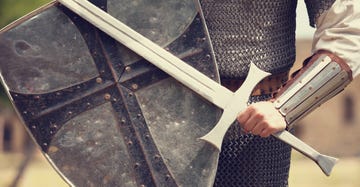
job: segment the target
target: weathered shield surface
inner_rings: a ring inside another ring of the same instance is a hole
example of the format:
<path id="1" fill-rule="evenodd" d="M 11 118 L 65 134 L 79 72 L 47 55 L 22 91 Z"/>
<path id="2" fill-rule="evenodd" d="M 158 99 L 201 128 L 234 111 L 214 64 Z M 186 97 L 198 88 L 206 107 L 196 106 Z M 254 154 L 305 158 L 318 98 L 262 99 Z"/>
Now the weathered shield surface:
<path id="1" fill-rule="evenodd" d="M 69 184 L 79 186 L 211 186 L 215 176 L 218 153 L 213 147 L 197 139 L 212 129 L 218 119 L 219 110 L 167 75 L 64 7 L 56 3 L 51 3 L 3 29 L 0 34 L 0 66 L 3 85 L 7 89 L 15 107 L 27 128 L 50 162 Z M 216 68 L 200 17 L 196 10 L 192 0 L 93 0 L 92 2 L 115 17 L 170 51 L 213 79 L 218 80 Z"/>

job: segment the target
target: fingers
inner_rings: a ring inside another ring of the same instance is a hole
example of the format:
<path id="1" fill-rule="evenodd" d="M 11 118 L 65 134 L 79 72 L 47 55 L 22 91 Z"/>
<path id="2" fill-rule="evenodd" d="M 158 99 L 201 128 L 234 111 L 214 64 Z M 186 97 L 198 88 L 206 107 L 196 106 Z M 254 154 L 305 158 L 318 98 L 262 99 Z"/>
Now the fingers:
<path id="1" fill-rule="evenodd" d="M 252 130 L 251 129 L 252 134 L 256 135 L 260 135 L 263 131 L 265 131 L 267 126 L 266 125 L 264 122 L 260 122 L 256 124 Z"/>
<path id="2" fill-rule="evenodd" d="M 254 121 L 253 113 L 255 112 L 253 108 L 252 107 L 248 107 L 247 109 L 238 115 L 237 119 L 240 124 L 245 131 L 246 133 L 251 132 L 254 127 L 255 127 L 256 123 L 255 119 Z"/>
<path id="3" fill-rule="evenodd" d="M 272 134 L 276 132 L 273 130 L 265 129 L 267 130 L 263 130 L 259 135 L 262 137 L 268 137 Z"/>
<path id="4" fill-rule="evenodd" d="M 274 108 L 271 103 L 267 103 L 263 102 L 264 103 L 260 103 L 252 105 L 251 105 L 246 109 L 238 115 L 237 119 L 241 126 L 244 130 L 245 132 L 250 133 L 249 132 L 255 135 L 258 135 L 262 137 L 267 137 L 276 132 L 280 130 L 285 129 L 286 125 L 286 123 L 284 119 Z"/>
<path id="5" fill-rule="evenodd" d="M 258 135 L 262 137 L 267 137 L 269 136 L 276 131 L 276 130 L 270 127 L 269 126 L 267 123 L 263 122 L 259 122 L 255 124 L 252 130 L 248 131 L 249 132 L 250 132 L 255 135 Z"/>
<path id="6" fill-rule="evenodd" d="M 249 106 L 244 112 L 240 113 L 238 117 L 238 121 L 242 127 L 245 131 L 246 132 L 251 132 L 251 133 L 256 135 L 260 134 L 264 127 L 264 124 L 262 124 L 262 120 L 265 118 L 254 108 L 255 107 Z"/>

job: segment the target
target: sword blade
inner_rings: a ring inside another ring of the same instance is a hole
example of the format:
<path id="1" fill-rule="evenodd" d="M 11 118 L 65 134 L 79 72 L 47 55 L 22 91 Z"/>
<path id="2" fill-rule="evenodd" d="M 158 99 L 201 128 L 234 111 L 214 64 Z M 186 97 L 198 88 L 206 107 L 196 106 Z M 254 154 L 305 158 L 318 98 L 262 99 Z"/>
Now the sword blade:
<path id="1" fill-rule="evenodd" d="M 206 76 L 194 68 L 132 29 L 126 25 L 86 0 L 57 0 L 62 4 L 73 11 L 80 16 L 113 38 L 138 54 L 148 61 L 167 73 L 174 78 L 220 108 L 224 109 L 223 114 L 216 126 L 206 135 L 201 138 L 212 144 L 220 150 L 223 138 L 227 130 L 236 119 L 237 114 L 246 108 L 248 99 L 252 90 L 261 79 L 268 75 L 259 69 L 251 70 L 255 81 L 250 81 L 248 77 L 244 82 L 244 86 L 234 93 Z M 327 176 L 335 164 L 332 160 L 332 158 L 319 153 L 287 131 L 283 131 L 272 135 L 280 140 L 288 144 L 317 163 Z M 254 69 L 252 64 L 251 69 Z"/>
<path id="2" fill-rule="evenodd" d="M 226 105 L 226 101 L 233 95 L 233 93 L 205 75 L 161 47 L 137 32 L 107 13 L 103 11 L 88 1 L 79 0 L 59 0 L 62 4 L 66 6 L 101 30 L 141 56 L 177 80 L 217 106 L 223 109 Z"/>

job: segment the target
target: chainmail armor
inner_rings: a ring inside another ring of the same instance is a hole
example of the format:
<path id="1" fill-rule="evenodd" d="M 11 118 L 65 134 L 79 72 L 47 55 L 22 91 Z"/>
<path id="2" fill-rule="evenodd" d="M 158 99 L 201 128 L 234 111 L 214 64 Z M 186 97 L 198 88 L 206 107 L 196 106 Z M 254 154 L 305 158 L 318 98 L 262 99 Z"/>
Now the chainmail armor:
<path id="1" fill-rule="evenodd" d="M 213 46 L 217 63 L 219 68 L 219 73 L 222 78 L 231 79 L 243 78 L 247 76 L 250 62 L 252 62 L 262 69 L 271 73 L 276 74 L 288 71 L 292 66 L 295 60 L 295 29 L 297 0 L 266 0 L 262 1 L 242 0 L 200 0 L 200 2 Z M 214 186 L 223 187 L 228 187 L 232 186 L 239 187 L 277 187 L 288 186 L 288 178 L 290 163 L 291 147 L 273 137 L 263 138 L 249 134 L 242 134 L 240 127 L 235 122 L 228 131 L 224 139 L 219 159 L 218 169 Z M 314 21 L 320 14 L 329 8 L 334 0 L 305 0 L 307 4 L 310 20 Z M 251 97 L 249 102 L 255 102 L 268 100 L 272 95 L 262 95 L 264 96 Z"/>
<path id="2" fill-rule="evenodd" d="M 227 78 L 242 78 L 246 77 L 249 67 L 250 62 L 254 62 L 259 67 L 264 70 L 274 74 L 288 71 L 295 61 L 295 16 L 297 0 L 274 0 L 268 1 L 232 0 L 203 0 L 200 1 L 204 14 L 205 20 L 207 25 L 214 49 L 215 55 L 221 76 Z"/>
<path id="3" fill-rule="evenodd" d="M 220 154 L 218 168 L 214 186 L 217 187 L 283 187 L 288 186 L 288 176 L 290 164 L 291 147 L 283 142 L 278 140 L 273 137 L 263 138 L 249 134 L 244 134 L 242 133 L 238 123 L 234 123 L 227 132 L 222 145 L 222 150 Z M 252 96 L 249 101 L 251 103 L 266 100 L 272 97 L 270 95 L 265 95 L 261 96 Z"/>
<path id="4" fill-rule="evenodd" d="M 305 0 L 309 17 L 310 23 L 311 26 L 315 27 L 315 23 L 317 18 L 323 13 L 330 8 L 335 1 L 336 0 L 315 0 L 317 1 L 311 0 Z"/>

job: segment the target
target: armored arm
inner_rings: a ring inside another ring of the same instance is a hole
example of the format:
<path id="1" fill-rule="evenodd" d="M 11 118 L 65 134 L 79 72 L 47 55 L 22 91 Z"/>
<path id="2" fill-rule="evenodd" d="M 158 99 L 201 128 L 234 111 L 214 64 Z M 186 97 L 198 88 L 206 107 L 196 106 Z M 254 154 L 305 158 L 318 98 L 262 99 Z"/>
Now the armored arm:
<path id="1" fill-rule="evenodd" d="M 290 129 L 297 121 L 316 108 L 343 90 L 352 80 L 352 72 L 347 63 L 333 53 L 326 51 L 320 51 L 305 61 L 302 69 L 297 72 L 294 76 L 284 87 L 280 89 L 274 103 L 276 108 L 284 117 Z"/>
<path id="2" fill-rule="evenodd" d="M 275 107 L 284 117 L 289 127 L 293 126 L 297 121 L 316 108 L 343 90 L 350 82 L 353 78 L 360 74 L 360 24 L 359 20 L 360 12 L 360 0 L 327 0 L 315 1 L 305 0 L 308 10 L 311 25 L 316 26 L 316 30 L 313 41 L 313 49 L 314 55 L 305 61 L 303 68 L 281 89 L 277 95 L 275 102 Z"/>

